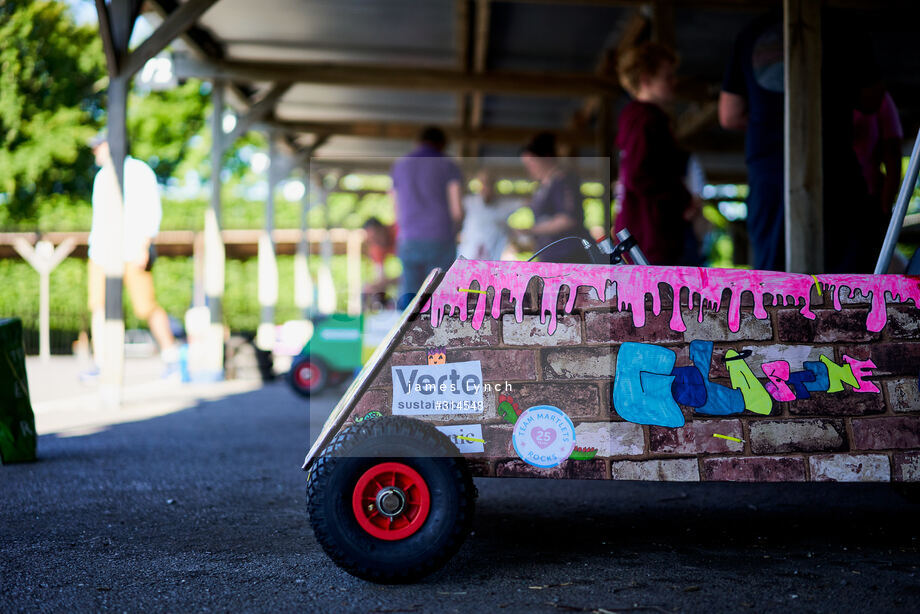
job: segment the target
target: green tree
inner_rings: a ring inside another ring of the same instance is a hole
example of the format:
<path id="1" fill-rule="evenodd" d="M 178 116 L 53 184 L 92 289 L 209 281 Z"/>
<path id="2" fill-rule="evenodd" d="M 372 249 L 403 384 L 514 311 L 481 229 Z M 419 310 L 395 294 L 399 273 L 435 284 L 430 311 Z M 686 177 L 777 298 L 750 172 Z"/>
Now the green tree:
<path id="1" fill-rule="evenodd" d="M 209 108 L 208 85 L 198 80 L 190 80 L 178 87 L 170 90 L 149 92 L 145 94 L 134 94 L 129 98 L 128 113 L 128 128 L 131 155 L 150 164 L 160 180 L 164 181 L 173 175 L 179 165 L 192 148 L 192 144 L 202 139 L 193 137 L 200 136 L 206 125 L 206 112 Z"/>
<path id="2" fill-rule="evenodd" d="M 21 219 L 32 215 L 37 199 L 53 194 L 68 193 L 86 197 L 91 191 L 93 156 L 84 143 L 98 128 L 101 117 L 101 94 L 99 84 L 105 75 L 104 58 L 97 30 L 94 26 L 79 26 L 74 23 L 65 4 L 41 0 L 0 0 L 0 196 L 12 219 Z"/>

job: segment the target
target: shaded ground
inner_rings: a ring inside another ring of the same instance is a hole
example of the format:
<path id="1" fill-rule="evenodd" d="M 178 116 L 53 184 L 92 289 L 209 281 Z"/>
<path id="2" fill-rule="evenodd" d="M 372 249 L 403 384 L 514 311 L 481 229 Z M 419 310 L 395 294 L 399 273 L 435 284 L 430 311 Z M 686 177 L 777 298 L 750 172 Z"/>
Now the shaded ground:
<path id="1" fill-rule="evenodd" d="M 331 565 L 312 537 L 303 506 L 304 475 L 299 469 L 308 441 L 307 406 L 280 383 L 164 415 L 111 426 L 97 433 L 75 436 L 42 435 L 39 463 L 0 467 L 0 611 L 109 611 L 528 612 L 624 611 L 755 612 L 920 611 L 920 506 L 907 504 L 885 485 L 704 485 L 482 480 L 474 534 L 446 568 L 418 585 L 387 587 L 356 580 Z M 313 423 L 318 426 L 336 399 L 329 397 L 313 404 Z"/>

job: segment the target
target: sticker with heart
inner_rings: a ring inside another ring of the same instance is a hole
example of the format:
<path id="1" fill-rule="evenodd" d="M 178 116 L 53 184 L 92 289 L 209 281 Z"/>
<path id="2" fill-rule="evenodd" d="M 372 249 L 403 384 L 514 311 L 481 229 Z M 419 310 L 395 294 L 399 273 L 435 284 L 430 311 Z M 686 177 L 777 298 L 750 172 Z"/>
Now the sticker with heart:
<path id="1" fill-rule="evenodd" d="M 557 437 L 556 430 L 549 428 L 536 427 L 531 430 L 531 437 L 538 447 L 544 449 L 553 443 Z"/>
<path id="2" fill-rule="evenodd" d="M 516 453 L 525 462 L 536 467 L 549 468 L 557 466 L 568 458 L 574 449 L 576 436 L 574 426 L 570 418 L 559 408 L 547 405 L 539 405 L 527 409 L 518 416 L 512 435 L 512 443 Z"/>

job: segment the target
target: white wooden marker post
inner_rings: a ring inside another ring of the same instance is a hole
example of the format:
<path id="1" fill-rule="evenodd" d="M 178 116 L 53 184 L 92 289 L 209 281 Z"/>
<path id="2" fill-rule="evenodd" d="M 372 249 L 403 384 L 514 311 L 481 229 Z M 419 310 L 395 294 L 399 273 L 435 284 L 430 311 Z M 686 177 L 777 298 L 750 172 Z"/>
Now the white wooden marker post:
<path id="1" fill-rule="evenodd" d="M 349 232 L 347 243 L 347 263 L 348 311 L 349 315 L 358 316 L 361 311 L 361 282 L 362 278 L 361 271 L 361 259 L 362 243 L 365 238 L 365 232 L 362 230 L 353 230 Z"/>
<path id="2" fill-rule="evenodd" d="M 39 354 L 42 362 L 48 362 L 50 358 L 50 274 L 72 251 L 76 244 L 74 238 L 70 237 L 64 240 L 56 250 L 51 242 L 43 240 L 38 241 L 34 247 L 23 238 L 17 238 L 14 243 L 14 247 L 21 257 L 25 260 L 40 274 L 40 319 L 39 324 L 40 350 Z"/>
<path id="3" fill-rule="evenodd" d="M 260 323 L 257 330 L 256 345 L 259 349 L 270 351 L 274 348 L 275 332 L 274 318 L 278 295 L 278 274 L 275 247 L 273 237 L 275 211 L 274 192 L 277 182 L 278 168 L 281 163 L 277 152 L 276 135 L 269 131 L 269 167 L 267 171 L 268 192 L 266 201 L 264 230 L 260 235 L 258 245 L 258 301 L 260 305 Z"/>
<path id="4" fill-rule="evenodd" d="M 311 191 L 308 173 L 305 177 L 305 190 L 301 202 L 300 238 L 294 259 L 294 296 L 295 304 L 300 311 L 303 319 L 308 319 L 310 310 L 314 302 L 314 286 L 309 268 L 310 244 L 308 233 L 307 217 L 310 207 L 310 197 Z"/>

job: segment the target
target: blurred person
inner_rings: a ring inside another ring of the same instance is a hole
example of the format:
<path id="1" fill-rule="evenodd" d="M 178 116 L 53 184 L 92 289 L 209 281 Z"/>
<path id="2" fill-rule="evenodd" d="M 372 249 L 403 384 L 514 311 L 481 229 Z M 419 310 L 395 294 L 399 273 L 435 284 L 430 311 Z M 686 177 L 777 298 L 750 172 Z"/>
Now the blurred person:
<path id="1" fill-rule="evenodd" d="M 539 133 L 524 148 L 521 155 L 521 161 L 530 176 L 540 183 L 528 205 L 533 211 L 535 222 L 530 229 L 517 233 L 533 240 L 534 253 L 546 248 L 537 258 L 542 261 L 555 262 L 588 263 L 590 258 L 580 241 L 564 238 L 575 237 L 594 243 L 584 226 L 584 214 L 579 181 L 575 174 L 562 167 L 557 156 L 555 135 L 549 133 Z"/>
<path id="2" fill-rule="evenodd" d="M 151 240 L 158 234 L 162 213 L 158 184 L 153 170 L 144 162 L 129 156 L 125 158 L 123 202 L 124 222 L 122 258 L 124 262 L 123 283 L 131 299 L 134 313 L 139 319 L 146 320 L 161 353 L 161 357 L 166 367 L 165 376 L 179 375 L 179 349 L 174 337 L 167 313 L 156 301 L 152 271 L 156 254 Z M 106 225 L 105 217 L 118 203 L 117 182 L 108 144 L 104 136 L 100 135 L 90 141 L 99 169 L 95 177 L 92 194 L 93 212 L 91 230 L 88 241 L 88 305 L 91 312 L 92 339 L 96 365 L 98 366 L 102 326 L 105 319 L 105 294 L 106 280 L 103 259 Z M 84 375 L 91 377 L 99 373 L 96 368 Z"/>
<path id="3" fill-rule="evenodd" d="M 897 107 L 880 78 L 876 76 L 860 88 L 857 104 L 853 110 L 854 138 L 853 147 L 866 182 L 869 196 L 874 208 L 885 218 L 890 217 L 901 184 L 902 144 L 903 132 Z M 883 231 L 886 219 L 882 219 Z"/>
<path id="4" fill-rule="evenodd" d="M 498 197 L 495 188 L 495 181 L 490 170 L 482 169 L 475 175 L 481 185 L 480 191 L 466 196 L 463 201 L 465 215 L 457 257 L 480 260 L 500 260 L 508 241 L 509 231 L 507 220 L 512 213 L 523 205 L 520 200 Z"/>
<path id="5" fill-rule="evenodd" d="M 445 270 L 450 267 L 456 257 L 456 234 L 463 220 L 462 195 L 462 175 L 458 165 L 444 154 L 447 143 L 446 135 L 439 127 L 430 126 L 421 130 L 416 148 L 412 152 L 396 161 L 391 170 L 397 219 L 397 254 L 403 264 L 403 273 L 399 293 L 398 308 L 405 308 L 418 291 L 430 271 L 436 267 Z"/>
<path id="6" fill-rule="evenodd" d="M 866 224 L 876 226 L 875 242 L 869 246 L 873 254 L 880 251 L 900 188 L 902 165 L 902 144 L 903 132 L 897 107 L 878 75 L 878 68 L 874 64 L 866 82 L 860 89 L 857 103 L 853 111 L 854 136 L 853 148 L 859 162 L 868 189 L 869 207 Z M 901 273 L 906 270 L 907 260 L 895 249 L 888 273 Z"/>
<path id="7" fill-rule="evenodd" d="M 620 202 L 615 224 L 615 233 L 627 227 L 652 265 L 698 264 L 698 258 L 687 244 L 693 236 L 689 221 L 699 211 L 684 182 L 688 172 L 688 154 L 677 146 L 666 109 L 673 102 L 676 80 L 677 56 L 668 48 L 655 42 L 647 42 L 623 52 L 618 61 L 618 75 L 621 84 L 633 98 L 620 113 L 616 141 L 619 157 Z"/>
<path id="8" fill-rule="evenodd" d="M 385 295 L 388 287 L 397 282 L 399 278 L 391 278 L 386 275 L 384 267 L 387 256 L 396 255 L 396 239 L 397 229 L 395 225 L 385 225 L 377 217 L 371 217 L 363 225 L 366 234 L 365 241 L 368 257 L 374 266 L 374 277 L 365 286 L 364 293 L 371 295 Z"/>
<path id="9" fill-rule="evenodd" d="M 784 75 L 782 15 L 775 11 L 771 12 L 756 20 L 738 34 L 720 92 L 718 113 L 720 123 L 726 130 L 745 131 L 745 159 L 748 170 L 747 228 L 753 250 L 753 268 L 763 270 L 785 270 L 784 235 L 784 173 L 783 169 L 784 127 Z"/>
<path id="10" fill-rule="evenodd" d="M 782 11 L 774 9 L 755 20 L 738 34 L 720 93 L 718 115 L 724 129 L 745 131 L 749 189 L 747 227 L 754 253 L 754 269 L 785 270 L 784 101 L 784 69 Z M 863 46 L 853 44 L 859 37 L 859 27 L 845 22 L 842 13 L 827 12 L 822 18 L 821 71 L 821 100 L 823 195 L 824 272 L 872 272 L 876 254 L 867 243 L 865 233 L 854 231 L 853 221 L 862 220 L 875 229 L 876 223 L 866 220 L 871 211 L 867 187 L 853 147 L 854 135 L 853 110 L 871 58 Z"/>

